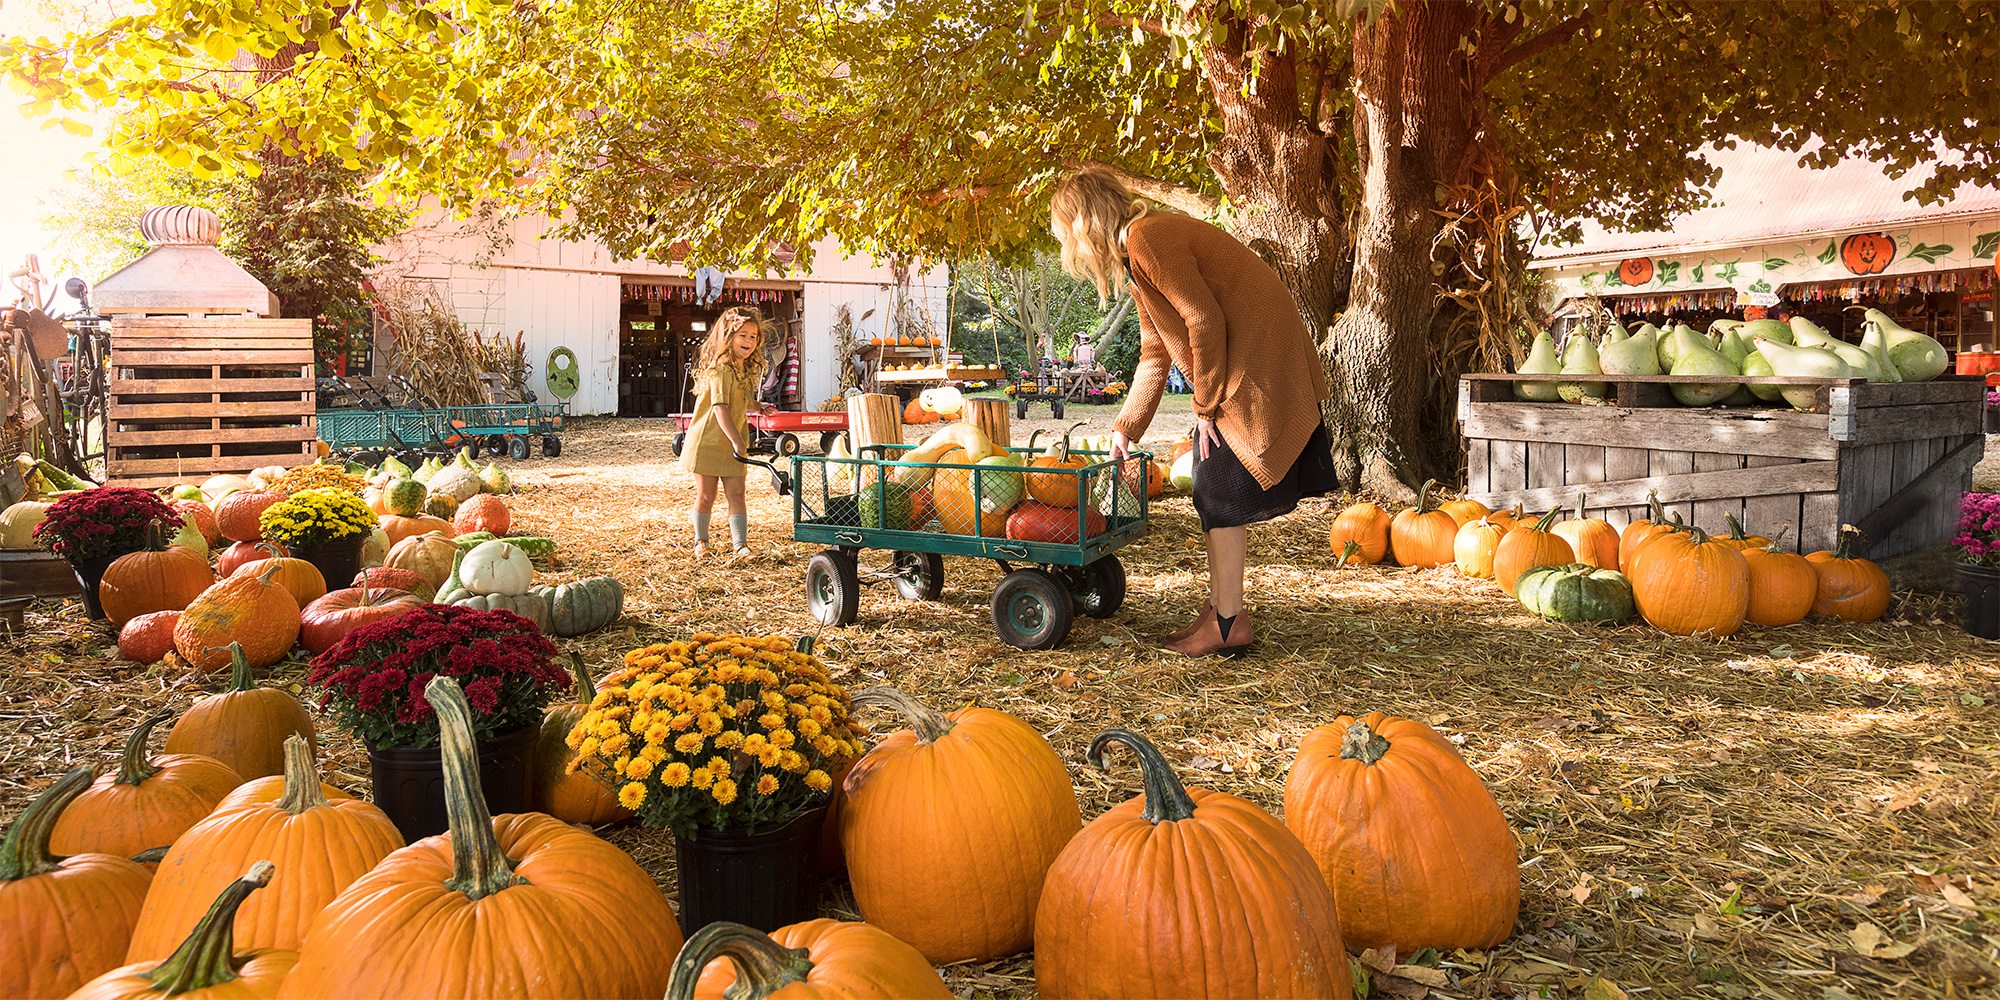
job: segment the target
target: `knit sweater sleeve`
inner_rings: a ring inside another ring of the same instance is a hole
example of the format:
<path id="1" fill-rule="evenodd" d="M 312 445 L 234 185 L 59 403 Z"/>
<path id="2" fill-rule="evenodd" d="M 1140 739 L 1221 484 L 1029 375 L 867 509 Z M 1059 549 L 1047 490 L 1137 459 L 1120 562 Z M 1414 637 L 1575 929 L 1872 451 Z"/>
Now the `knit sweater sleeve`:
<path id="1" fill-rule="evenodd" d="M 1215 420 L 1227 377 L 1227 326 L 1224 311 L 1207 284 L 1201 267 L 1186 240 L 1147 237 L 1148 230 L 1135 227 L 1127 241 L 1133 269 L 1142 271 L 1148 281 L 1180 319 L 1187 332 L 1188 368 L 1186 375 L 1193 393 L 1193 411 L 1198 418 Z"/>
<path id="2" fill-rule="evenodd" d="M 1128 439 L 1135 442 L 1142 438 L 1154 416 L 1163 394 L 1171 361 L 1167 351 L 1148 314 L 1143 300 L 1134 290 L 1134 298 L 1140 314 L 1140 356 L 1133 372 L 1126 400 L 1113 424 L 1114 429 L 1125 434 Z"/>

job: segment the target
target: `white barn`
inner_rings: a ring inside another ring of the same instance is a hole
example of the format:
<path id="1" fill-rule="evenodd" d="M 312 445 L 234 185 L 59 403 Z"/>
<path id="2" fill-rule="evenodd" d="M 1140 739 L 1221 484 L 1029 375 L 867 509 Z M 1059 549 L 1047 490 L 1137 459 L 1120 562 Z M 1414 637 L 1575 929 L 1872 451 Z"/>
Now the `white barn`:
<path id="1" fill-rule="evenodd" d="M 943 267 L 922 263 L 907 270 L 907 284 L 900 287 L 889 263 L 846 256 L 830 240 L 815 247 L 812 271 L 753 277 L 727 272 L 719 301 L 697 304 L 694 276 L 680 263 L 622 260 L 601 244 L 548 238 L 551 223 L 543 216 L 504 221 L 454 221 L 434 213 L 379 250 L 385 261 L 377 280 L 438 282 L 460 320 L 478 333 L 525 336 L 530 388 L 545 402 L 555 399 L 544 381 L 550 351 L 567 346 L 577 357 L 581 386 L 569 402 L 571 414 L 664 415 L 687 410 L 693 401 L 683 371 L 714 316 L 729 305 L 748 302 L 779 322 L 798 345 L 798 389 L 785 400 L 787 409 L 813 409 L 836 392 L 839 375 L 833 331 L 839 307 L 848 306 L 860 344 L 885 334 L 900 295 L 909 296 L 908 313 L 928 317 L 940 333 L 947 325 L 947 273 Z"/>

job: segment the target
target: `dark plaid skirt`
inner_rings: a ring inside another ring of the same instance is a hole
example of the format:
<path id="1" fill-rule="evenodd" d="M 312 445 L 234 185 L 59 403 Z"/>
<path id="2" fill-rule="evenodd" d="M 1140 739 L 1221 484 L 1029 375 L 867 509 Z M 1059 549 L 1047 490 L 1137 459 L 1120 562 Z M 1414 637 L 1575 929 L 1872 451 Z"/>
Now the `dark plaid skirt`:
<path id="1" fill-rule="evenodd" d="M 1240 526 L 1273 519 L 1293 511 L 1302 498 L 1330 494 L 1338 489 L 1337 478 L 1332 466 L 1329 440 L 1323 425 L 1316 427 L 1284 477 L 1267 490 L 1261 487 L 1253 475 L 1246 469 L 1225 440 L 1220 446 L 1211 445 L 1206 459 L 1197 457 L 1193 465 L 1193 500 L 1204 530 Z"/>

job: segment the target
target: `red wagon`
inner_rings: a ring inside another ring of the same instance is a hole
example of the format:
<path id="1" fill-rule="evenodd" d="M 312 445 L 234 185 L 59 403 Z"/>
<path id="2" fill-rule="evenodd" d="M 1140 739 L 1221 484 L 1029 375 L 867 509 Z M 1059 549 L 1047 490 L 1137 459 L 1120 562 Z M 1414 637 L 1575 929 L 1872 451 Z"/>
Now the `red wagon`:
<path id="1" fill-rule="evenodd" d="M 768 414 L 753 412 L 747 417 L 751 430 L 751 450 L 769 452 L 781 457 L 797 455 L 802 449 L 802 435 L 818 433 L 821 454 L 828 452 L 838 437 L 848 430 L 848 417 L 845 412 L 823 411 L 798 412 L 780 410 Z M 673 448 L 676 455 L 680 455 L 687 430 L 694 420 L 694 414 L 678 413 L 670 416 L 680 427 L 673 440 Z"/>

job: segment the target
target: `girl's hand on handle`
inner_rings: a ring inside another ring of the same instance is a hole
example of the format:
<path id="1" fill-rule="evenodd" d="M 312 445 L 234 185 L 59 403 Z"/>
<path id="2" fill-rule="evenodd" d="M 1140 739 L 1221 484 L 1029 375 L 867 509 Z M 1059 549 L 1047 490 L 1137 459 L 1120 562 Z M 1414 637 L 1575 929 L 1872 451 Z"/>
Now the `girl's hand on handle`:
<path id="1" fill-rule="evenodd" d="M 1123 432 L 1114 429 L 1111 436 L 1110 459 L 1115 462 L 1124 460 L 1128 455 L 1131 442 Z"/>
<path id="2" fill-rule="evenodd" d="M 1195 425 L 1195 449 L 1198 459 L 1204 460 L 1208 458 L 1211 445 L 1219 447 L 1223 442 L 1212 420 L 1197 417 Z"/>

